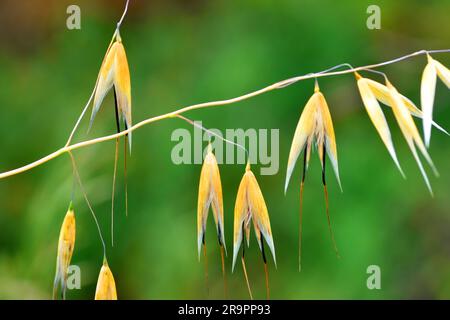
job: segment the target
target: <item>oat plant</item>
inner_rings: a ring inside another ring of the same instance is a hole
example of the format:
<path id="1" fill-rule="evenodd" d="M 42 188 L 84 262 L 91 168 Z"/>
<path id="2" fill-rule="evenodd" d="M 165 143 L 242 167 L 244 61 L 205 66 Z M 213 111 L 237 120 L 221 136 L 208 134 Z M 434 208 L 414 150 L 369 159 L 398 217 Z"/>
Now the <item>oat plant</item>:
<path id="1" fill-rule="evenodd" d="M 75 249 L 75 226 L 74 195 L 76 187 L 81 192 L 97 229 L 103 252 L 103 260 L 98 279 L 95 295 L 95 299 L 117 299 L 115 280 L 107 261 L 107 248 L 93 207 L 83 186 L 73 151 L 107 141 L 115 141 L 114 166 L 112 184 L 111 211 L 111 244 L 114 244 L 114 202 L 119 150 L 119 140 L 123 137 L 125 149 L 124 154 L 125 211 L 128 216 L 127 171 L 127 152 L 131 152 L 132 133 L 141 127 L 163 120 L 177 118 L 196 126 L 198 124 L 182 115 L 194 110 L 229 105 L 293 85 L 301 81 L 311 79 L 315 80 L 314 92 L 300 112 L 300 118 L 294 131 L 286 171 L 284 190 L 286 192 L 295 166 L 301 154 L 302 170 L 299 203 L 299 270 L 301 266 L 301 246 L 304 186 L 310 159 L 313 152 L 317 152 L 321 164 L 326 218 L 334 249 L 339 256 L 331 225 L 326 176 L 327 156 L 336 177 L 338 185 L 341 186 L 338 165 L 338 143 L 333 126 L 332 115 L 324 94 L 319 87 L 319 79 L 349 75 L 356 77 L 356 85 L 368 116 L 400 173 L 405 176 L 397 156 L 385 112 L 392 112 L 396 122 L 418 166 L 430 194 L 433 190 L 422 162 L 422 157 L 437 177 L 438 173 L 427 148 L 430 144 L 432 126 L 448 135 L 447 131 L 436 123 L 432 117 L 437 78 L 450 88 L 450 70 L 433 57 L 439 54 L 450 53 L 450 49 L 434 50 L 422 50 L 380 63 L 357 67 L 344 63 L 319 72 L 314 72 L 280 81 L 257 90 L 234 98 L 195 104 L 142 120 L 133 125 L 131 111 L 131 78 L 128 61 L 120 31 L 129 6 L 128 0 L 111 38 L 90 96 L 63 147 L 29 164 L 0 174 L 1 180 L 33 169 L 64 154 L 69 154 L 74 182 L 71 203 L 61 226 L 56 261 L 56 269 L 53 287 L 53 298 L 58 298 L 58 291 L 65 299 L 67 283 L 67 271 Z M 233 254 L 231 266 L 233 272 L 240 250 L 242 250 L 241 262 L 249 295 L 253 298 L 245 260 L 245 245 L 249 245 L 251 229 L 253 229 L 262 257 L 266 283 L 266 297 L 270 297 L 267 254 L 269 250 L 276 266 L 275 242 L 269 217 L 269 210 L 258 182 L 248 161 L 240 183 L 236 182 L 237 193 L 234 209 Z M 208 289 L 208 275 L 205 234 L 208 216 L 211 208 L 215 225 L 220 252 L 225 294 L 227 298 L 226 260 L 227 256 L 224 220 L 231 217 L 231 213 L 224 209 L 223 193 L 218 163 L 210 143 L 200 173 L 197 204 L 197 245 L 199 260 L 203 249 L 206 285 Z M 376 69 L 419 56 L 427 58 L 420 85 L 421 100 L 420 109 L 396 88 L 385 73 Z M 116 122 L 116 133 L 74 143 L 73 138 L 91 105 L 92 109 L 89 125 L 91 129 L 97 113 L 103 105 L 104 98 L 111 90 L 114 95 L 114 110 Z M 216 135 L 222 140 L 246 151 L 245 147 Z M 422 121 L 423 139 L 415 122 Z M 212 137 L 213 131 L 200 127 Z M 382 82 L 371 79 L 382 76 Z"/>

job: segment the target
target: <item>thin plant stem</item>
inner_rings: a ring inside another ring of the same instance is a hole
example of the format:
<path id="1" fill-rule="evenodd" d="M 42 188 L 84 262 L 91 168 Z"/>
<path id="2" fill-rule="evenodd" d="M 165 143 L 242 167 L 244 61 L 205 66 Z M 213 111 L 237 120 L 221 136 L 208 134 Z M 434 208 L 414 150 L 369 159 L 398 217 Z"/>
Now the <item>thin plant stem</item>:
<path id="1" fill-rule="evenodd" d="M 74 202 L 75 192 L 76 187 L 77 183 L 76 175 L 74 166 L 72 164 L 72 180 L 73 178 L 72 184 L 71 199 L 71 203 L 73 203 Z"/>
<path id="2" fill-rule="evenodd" d="M 148 124 L 165 119 L 177 117 L 179 115 L 194 110 L 228 105 L 243 101 L 262 94 L 291 85 L 299 81 L 316 78 L 323 77 L 335 76 L 353 73 L 358 71 L 377 68 L 399 62 L 419 55 L 439 53 L 449 53 L 450 49 L 443 49 L 441 50 L 422 50 L 391 60 L 375 64 L 353 68 L 345 70 L 320 73 L 310 73 L 306 75 L 295 77 L 281 81 L 275 83 L 263 88 L 231 99 L 208 102 L 191 105 L 168 113 L 145 119 L 137 123 L 131 127 L 118 133 L 104 136 L 97 138 L 73 144 L 68 143 L 63 147 L 40 159 L 19 168 L 0 173 L 0 179 L 1 179 L 27 171 L 43 164 L 67 152 L 117 138 L 128 134 Z"/>
<path id="3" fill-rule="evenodd" d="M 120 29 L 122 23 L 127 13 L 129 4 L 129 0 L 127 0 L 126 3 L 123 13 L 120 19 L 117 24 L 117 29 Z"/>
<path id="4" fill-rule="evenodd" d="M 214 136 L 227 143 L 236 146 L 240 148 L 246 153 L 246 157 L 248 158 L 248 150 L 243 146 L 242 145 L 235 142 L 227 139 L 216 133 L 202 126 L 196 122 L 191 120 L 188 118 L 181 115 L 175 115 L 179 118 L 204 131 L 210 136 Z"/>
<path id="5" fill-rule="evenodd" d="M 360 71 L 364 71 L 371 72 L 371 73 L 381 75 L 384 79 L 386 82 L 388 79 L 386 73 L 385 73 L 381 71 L 369 69 L 365 69 Z"/>
<path id="6" fill-rule="evenodd" d="M 73 128 L 65 145 L 65 147 L 69 146 L 71 143 L 74 135 L 77 130 L 89 107 L 95 94 L 97 87 L 99 79 L 100 74 L 98 74 L 94 87 L 90 96 L 85 106 L 76 122 L 74 127 Z M 103 63 L 106 58 L 106 56 L 113 43 L 117 33 L 117 29 L 113 35 L 107 48 L 106 53 L 102 61 L 101 65 L 103 65 Z"/>
<path id="7" fill-rule="evenodd" d="M 88 207 L 92 215 L 94 221 L 96 225 L 98 233 L 103 249 L 103 254 L 106 259 L 106 247 L 104 239 L 102 235 L 101 229 L 98 222 L 96 215 L 88 198 L 82 183 L 81 178 L 78 171 L 75 159 L 72 153 L 73 152 L 68 151 L 69 155 L 70 156 L 72 165 L 81 191 Z"/>
<path id="8" fill-rule="evenodd" d="M 97 79 L 96 83 L 90 96 L 81 114 L 77 120 L 75 125 L 72 130 L 70 135 L 65 145 L 66 146 L 70 145 L 70 144 L 77 129 L 87 110 L 92 101 L 93 98 L 96 90 L 98 79 Z"/>

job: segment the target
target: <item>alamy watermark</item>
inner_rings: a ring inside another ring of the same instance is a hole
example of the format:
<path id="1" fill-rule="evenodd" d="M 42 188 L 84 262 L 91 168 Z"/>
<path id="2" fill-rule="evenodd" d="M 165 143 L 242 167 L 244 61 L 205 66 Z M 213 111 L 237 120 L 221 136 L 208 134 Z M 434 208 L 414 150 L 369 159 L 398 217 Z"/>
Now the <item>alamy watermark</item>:
<path id="1" fill-rule="evenodd" d="M 67 270 L 67 289 L 71 290 L 76 289 L 81 289 L 81 270 L 79 266 L 77 265 L 70 265 Z"/>
<path id="2" fill-rule="evenodd" d="M 375 289 L 380 290 L 381 288 L 381 270 L 379 266 L 377 265 L 369 265 L 367 268 L 366 273 L 369 275 L 366 282 L 367 287 L 370 291 Z"/>
<path id="3" fill-rule="evenodd" d="M 66 13 L 69 15 L 66 20 L 66 27 L 70 30 L 77 30 L 81 29 L 81 10 L 79 6 L 77 5 L 69 5 L 66 10 Z"/>
<path id="4" fill-rule="evenodd" d="M 381 10 L 379 6 L 377 5 L 371 5 L 367 7 L 367 11 L 366 11 L 369 15 L 366 21 L 366 25 L 369 30 L 373 30 L 377 29 L 377 30 L 381 29 Z"/>
<path id="5" fill-rule="evenodd" d="M 189 130 L 181 128 L 175 129 L 171 135 L 171 141 L 176 142 L 171 151 L 171 158 L 173 163 L 177 165 L 184 164 L 201 164 L 207 151 L 207 142 L 210 141 L 212 148 L 217 160 L 218 164 L 240 164 L 245 165 L 248 159 L 251 164 L 260 164 L 260 175 L 274 175 L 278 173 L 279 167 L 279 129 L 256 129 L 252 128 L 244 130 L 240 128 L 234 129 L 226 129 L 224 133 L 218 129 L 208 129 L 208 131 L 202 130 L 202 121 L 194 121 L 194 127 L 193 134 Z"/>

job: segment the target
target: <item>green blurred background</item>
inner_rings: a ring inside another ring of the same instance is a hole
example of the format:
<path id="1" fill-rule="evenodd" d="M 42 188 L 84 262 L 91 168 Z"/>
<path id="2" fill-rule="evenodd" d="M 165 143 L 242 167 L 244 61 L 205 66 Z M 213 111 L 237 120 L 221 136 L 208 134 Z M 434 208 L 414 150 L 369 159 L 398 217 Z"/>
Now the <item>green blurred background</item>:
<path id="1" fill-rule="evenodd" d="M 304 195 L 303 271 L 297 272 L 297 251 L 300 165 L 296 169 L 287 196 L 283 194 L 286 163 L 292 136 L 303 106 L 312 93 L 313 81 L 306 81 L 234 105 L 190 112 L 187 116 L 213 128 L 280 128 L 280 172 L 272 176 L 257 176 L 268 205 L 277 255 L 278 269 L 270 261 L 269 268 L 272 299 L 367 299 L 450 298 L 450 138 L 434 130 L 430 152 L 441 175 L 437 180 L 428 169 L 435 194 L 433 199 L 428 192 L 416 164 L 390 111 L 385 109 L 400 161 L 407 176 L 407 181 L 402 179 L 364 110 L 352 75 L 321 79 L 321 88 L 328 99 L 336 130 L 343 194 L 339 190 L 332 173 L 328 172 L 331 218 L 341 259 L 337 259 L 331 244 L 325 215 L 319 163 L 315 155 L 312 159 Z M 134 122 L 196 103 L 234 97 L 286 78 L 324 69 L 346 61 L 357 66 L 388 60 L 417 50 L 448 48 L 450 3 L 446 1 L 336 1 L 296 0 L 194 1 L 132 0 L 121 33 L 127 52 L 131 72 Z M 6 171 L 35 160 L 61 147 L 67 138 L 93 87 L 102 59 L 125 1 L 49 0 L 20 1 L 4 0 L 0 4 L 0 144 L 0 171 Z M 129 160 L 129 216 L 125 218 L 122 165 L 118 179 L 114 247 L 107 241 L 108 260 L 115 277 L 119 299 L 188 299 L 223 298 L 220 258 L 211 214 L 207 233 L 210 293 L 206 295 L 203 262 L 198 262 L 196 243 L 196 206 L 200 165 L 173 165 L 170 155 L 174 144 L 170 139 L 173 130 L 180 127 L 192 130 L 188 123 L 172 118 L 135 131 L 132 156 Z M 32 171 L 0 181 L 0 299 L 50 299 L 54 274 L 58 233 L 72 193 L 72 174 L 68 155 L 64 155 Z M 114 142 L 105 142 L 75 152 L 84 183 L 99 219 L 105 239 L 110 240 L 110 203 L 113 166 Z M 68 298 L 92 299 L 102 259 L 102 250 L 96 229 L 78 188 L 75 197 L 77 237 L 72 263 L 82 267 L 82 289 L 68 291 Z M 418 57 L 382 69 L 400 91 L 418 103 L 420 78 L 426 59 Z M 244 165 L 221 165 L 224 196 L 226 241 L 231 254 L 234 201 L 238 185 L 244 171 Z M 76 137 L 78 141 L 114 132 L 113 101 L 110 94 L 97 118 L 93 130 L 86 136 L 87 120 L 82 125 Z M 263 266 L 254 235 L 246 255 L 250 280 L 256 298 L 265 298 Z M 443 127 L 450 128 L 450 95 L 445 86 L 438 83 L 434 117 Z M 230 297 L 240 299 L 248 297 L 240 264 L 232 275 L 230 254 L 226 260 Z M 66 8 L 71 3 L 81 7 L 81 30 L 68 30 Z M 367 8 L 372 3 L 381 7 L 381 30 L 367 30 Z M 366 269 L 370 264 L 381 267 L 381 290 L 368 290 Z M 433 56 L 450 67 L 450 54 L 440 54 Z"/>

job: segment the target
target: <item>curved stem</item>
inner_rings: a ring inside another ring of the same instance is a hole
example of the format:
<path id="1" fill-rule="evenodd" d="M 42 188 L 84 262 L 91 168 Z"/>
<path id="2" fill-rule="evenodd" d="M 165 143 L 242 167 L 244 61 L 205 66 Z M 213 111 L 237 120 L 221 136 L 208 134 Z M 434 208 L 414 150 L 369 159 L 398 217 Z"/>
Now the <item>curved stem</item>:
<path id="1" fill-rule="evenodd" d="M 204 127 L 192 120 L 188 118 L 181 115 L 177 115 L 177 117 L 187 122 L 205 132 L 208 133 L 209 137 L 214 136 L 223 141 L 226 143 L 233 145 L 238 147 L 246 153 L 246 156 L 248 159 L 249 155 L 248 150 L 243 146 L 240 144 L 233 141 L 229 140 L 218 134 Z"/>
<path id="2" fill-rule="evenodd" d="M 0 179 L 15 175 L 27 171 L 43 164 L 67 152 L 106 141 L 112 140 L 126 135 L 139 128 L 151 123 L 164 119 L 176 117 L 181 114 L 193 110 L 227 105 L 243 101 L 262 94 L 291 85 L 300 81 L 310 79 L 348 74 L 363 70 L 371 69 L 395 63 L 416 56 L 432 53 L 449 53 L 450 49 L 444 49 L 442 50 L 422 50 L 391 60 L 371 65 L 364 66 L 338 71 L 313 73 L 284 80 L 275 83 L 258 90 L 230 99 L 201 103 L 185 107 L 172 112 L 146 119 L 119 133 L 109 135 L 77 143 L 72 145 L 68 144 L 56 151 L 38 160 L 19 168 L 5 172 L 0 173 Z"/>
<path id="3" fill-rule="evenodd" d="M 98 233 L 102 246 L 104 259 L 106 259 L 106 247 L 105 243 L 98 220 L 90 202 L 88 199 L 87 194 L 83 186 L 79 172 L 77 168 L 76 162 L 74 157 L 72 153 L 68 151 L 71 161 L 74 173 L 78 182 L 79 186 L 87 205 L 90 211 L 97 228 Z"/>
<path id="4" fill-rule="evenodd" d="M 123 13 L 118 23 L 117 24 L 117 29 L 119 29 L 126 15 L 128 10 L 129 0 L 127 0 Z"/>
<path id="5" fill-rule="evenodd" d="M 94 87 L 90 96 L 84 108 L 71 132 L 71 133 L 65 145 L 65 147 L 69 146 L 71 143 L 74 135 L 86 113 L 86 112 L 94 97 L 97 87 L 100 73 L 97 77 Z M 117 29 L 116 29 L 111 39 L 107 49 L 101 65 L 103 65 L 105 59 L 112 45 L 117 34 Z"/>
<path id="6" fill-rule="evenodd" d="M 87 102 L 75 125 L 72 130 L 70 135 L 67 141 L 65 146 L 71 145 L 70 144 L 71 142 L 75 133 L 78 128 L 79 124 L 80 124 L 82 119 L 83 119 L 86 112 L 94 96 L 96 89 L 98 80 L 98 78 L 94 87 L 90 97 Z"/>

